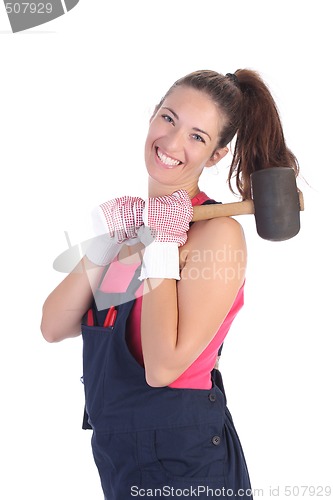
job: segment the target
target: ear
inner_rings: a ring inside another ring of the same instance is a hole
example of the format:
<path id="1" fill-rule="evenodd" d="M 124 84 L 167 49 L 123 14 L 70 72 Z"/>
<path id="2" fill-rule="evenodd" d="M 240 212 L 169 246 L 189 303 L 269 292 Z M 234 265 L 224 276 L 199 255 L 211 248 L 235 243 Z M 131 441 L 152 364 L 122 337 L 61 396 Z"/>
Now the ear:
<path id="1" fill-rule="evenodd" d="M 220 160 L 228 154 L 229 150 L 227 147 L 216 149 L 210 159 L 207 161 L 205 166 L 208 168 L 213 166 L 217 164 Z"/>

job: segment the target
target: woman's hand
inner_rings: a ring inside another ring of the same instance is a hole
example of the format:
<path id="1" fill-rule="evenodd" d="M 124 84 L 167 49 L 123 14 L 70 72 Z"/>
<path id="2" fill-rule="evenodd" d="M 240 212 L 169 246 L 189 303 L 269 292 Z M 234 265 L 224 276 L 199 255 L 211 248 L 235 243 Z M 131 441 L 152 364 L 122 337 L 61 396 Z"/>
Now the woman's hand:
<path id="1" fill-rule="evenodd" d="M 145 227 L 149 229 L 155 241 L 161 243 L 176 243 L 178 247 L 184 245 L 187 239 L 187 232 L 189 228 L 189 224 L 193 216 L 193 209 L 190 198 L 185 190 L 179 190 L 170 195 L 146 199 L 143 216 Z"/>
<path id="2" fill-rule="evenodd" d="M 183 190 L 179 190 L 170 195 L 160 197 L 150 198 L 146 200 L 143 215 L 144 226 L 139 231 L 140 240 L 146 245 L 143 260 L 142 270 L 140 278 L 142 280 L 148 278 L 160 278 L 179 279 L 179 260 L 178 247 L 184 245 L 187 239 L 187 234 L 193 214 L 192 204 L 187 192 Z"/>
<path id="3" fill-rule="evenodd" d="M 120 250 L 123 243 L 130 244 L 134 244 L 138 241 L 137 236 L 138 229 L 143 225 L 143 219 L 142 215 L 144 206 L 144 200 L 138 197 L 124 196 L 120 198 L 116 198 L 106 202 L 95 208 L 92 214 L 93 225 L 96 236 L 86 252 L 87 258 L 96 265 L 104 266 L 110 263 L 116 257 Z"/>
<path id="4" fill-rule="evenodd" d="M 139 197 L 123 196 L 123 197 L 112 199 L 100 205 L 95 211 L 96 223 L 96 229 L 100 232 L 97 234 L 104 234 L 108 232 L 111 238 L 120 243 L 137 237 L 137 231 L 143 224 L 143 219 L 142 215 L 144 206 L 144 200 Z"/>

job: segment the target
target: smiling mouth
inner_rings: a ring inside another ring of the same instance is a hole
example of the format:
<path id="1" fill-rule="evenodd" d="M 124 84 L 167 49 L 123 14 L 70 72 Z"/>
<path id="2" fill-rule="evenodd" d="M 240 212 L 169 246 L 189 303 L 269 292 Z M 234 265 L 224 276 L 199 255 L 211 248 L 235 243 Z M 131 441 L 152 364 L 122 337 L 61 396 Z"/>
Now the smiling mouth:
<path id="1" fill-rule="evenodd" d="M 168 167 L 173 167 L 178 166 L 183 163 L 182 162 L 173 158 L 170 157 L 161 152 L 159 148 L 157 146 L 156 149 L 156 153 L 159 159 L 162 163 Z"/>

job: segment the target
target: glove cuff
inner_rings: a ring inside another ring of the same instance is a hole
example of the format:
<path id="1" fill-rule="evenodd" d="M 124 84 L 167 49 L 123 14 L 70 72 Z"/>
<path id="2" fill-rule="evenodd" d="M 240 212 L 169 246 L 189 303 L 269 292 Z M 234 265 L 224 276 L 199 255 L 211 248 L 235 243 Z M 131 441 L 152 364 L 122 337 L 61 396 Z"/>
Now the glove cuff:
<path id="1" fill-rule="evenodd" d="M 171 242 L 166 243 L 154 241 L 145 247 L 141 272 L 139 279 L 142 280 L 149 278 L 163 278 L 180 280 L 179 267 L 179 259 L 178 244 Z"/>
<path id="2" fill-rule="evenodd" d="M 116 238 L 110 238 L 110 233 L 104 234 L 95 237 L 89 245 L 85 253 L 86 257 L 94 264 L 98 266 L 105 266 L 111 263 L 118 254 L 123 244 L 119 244 L 116 240 Z"/>

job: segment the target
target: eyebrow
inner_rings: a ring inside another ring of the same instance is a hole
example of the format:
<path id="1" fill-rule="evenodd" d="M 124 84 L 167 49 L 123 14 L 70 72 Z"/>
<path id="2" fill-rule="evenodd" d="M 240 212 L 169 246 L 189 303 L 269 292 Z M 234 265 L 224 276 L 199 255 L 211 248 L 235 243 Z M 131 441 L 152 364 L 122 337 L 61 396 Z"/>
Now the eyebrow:
<path id="1" fill-rule="evenodd" d="M 209 137 L 210 140 L 212 140 L 209 134 L 201 129 L 196 127 L 193 127 L 193 129 L 194 131 L 202 133 Z M 175 111 L 168 107 L 162 107 L 162 109 L 165 109 L 171 112 L 177 120 L 179 120 L 179 116 L 177 115 Z"/>
<path id="2" fill-rule="evenodd" d="M 194 127 L 193 126 L 193 130 L 197 131 L 198 132 L 202 133 L 208 136 L 210 140 L 212 140 L 209 134 L 206 132 L 198 128 Z"/>

